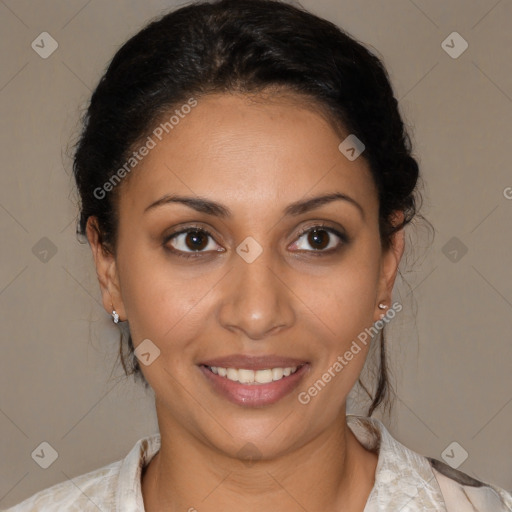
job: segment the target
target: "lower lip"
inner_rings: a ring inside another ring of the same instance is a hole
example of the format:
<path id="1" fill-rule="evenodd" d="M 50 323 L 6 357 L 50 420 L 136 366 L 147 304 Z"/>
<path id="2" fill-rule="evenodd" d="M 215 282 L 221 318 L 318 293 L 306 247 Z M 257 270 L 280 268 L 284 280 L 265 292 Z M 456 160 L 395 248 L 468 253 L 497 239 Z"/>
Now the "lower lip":
<path id="1" fill-rule="evenodd" d="M 245 384 L 233 381 L 214 373 L 204 366 L 198 366 L 216 391 L 233 403 L 240 405 L 253 407 L 269 405 L 275 403 L 295 389 L 309 369 L 310 364 L 306 363 L 294 373 L 277 381 L 263 384 Z"/>

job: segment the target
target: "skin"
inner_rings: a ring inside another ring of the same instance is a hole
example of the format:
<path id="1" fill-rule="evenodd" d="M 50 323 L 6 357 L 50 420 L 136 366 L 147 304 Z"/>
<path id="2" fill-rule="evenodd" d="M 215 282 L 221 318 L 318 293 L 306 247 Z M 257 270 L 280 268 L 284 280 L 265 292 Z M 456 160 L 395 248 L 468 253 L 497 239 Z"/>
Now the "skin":
<path id="1" fill-rule="evenodd" d="M 357 336 L 381 317 L 380 302 L 391 304 L 391 293 L 404 247 L 403 229 L 396 233 L 389 251 L 382 251 L 378 225 L 378 195 L 365 158 L 350 161 L 339 152 L 340 134 L 315 107 L 290 94 L 251 98 L 238 94 L 214 94 L 200 98 L 196 107 L 148 154 L 121 186 L 119 206 L 119 233 L 115 256 L 102 249 L 92 216 L 86 231 L 93 252 L 105 310 L 118 312 L 122 321 L 128 319 L 135 347 L 148 337 L 160 350 L 160 357 L 141 369 L 153 389 L 162 445 L 142 476 L 142 491 L 146 510 L 197 511 L 362 511 L 374 483 L 377 455 L 364 449 L 346 425 L 346 398 L 363 368 L 369 344 L 308 403 L 302 406 L 296 395 L 311 386 L 350 346 Z M 251 408 L 233 404 L 215 392 L 197 366 L 201 361 L 234 353 L 289 356 L 309 361 L 311 366 L 297 390 L 272 405 Z M 205 197 L 230 208 L 233 217 L 222 219 L 173 202 L 143 212 L 153 202 L 168 193 Z M 346 193 L 361 205 L 365 217 L 349 201 L 335 201 L 295 217 L 284 217 L 282 211 L 292 202 L 333 192 Z M 165 250 L 165 246 L 193 253 L 193 241 L 186 245 L 185 234 L 164 243 L 165 235 L 193 224 L 208 230 L 199 258 L 187 260 Z M 300 227 L 312 227 L 320 223 L 347 232 L 349 243 L 323 231 L 325 242 L 321 256 L 306 234 L 298 237 Z M 260 243 L 263 253 L 249 264 L 235 250 L 248 235 Z M 261 458 L 249 466 L 237 453 L 248 441 L 256 446 Z M 338 246 L 340 251 L 329 254 L 325 251 Z"/>

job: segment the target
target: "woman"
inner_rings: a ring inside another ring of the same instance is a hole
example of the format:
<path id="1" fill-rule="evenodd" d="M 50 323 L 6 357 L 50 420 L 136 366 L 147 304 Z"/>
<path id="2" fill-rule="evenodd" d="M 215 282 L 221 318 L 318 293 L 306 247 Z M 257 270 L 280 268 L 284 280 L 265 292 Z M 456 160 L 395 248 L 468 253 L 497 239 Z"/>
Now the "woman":
<path id="1" fill-rule="evenodd" d="M 140 439 L 125 459 L 39 492 L 10 510 L 223 511 L 410 511 L 512 511 L 512 494 L 495 486 L 478 481 L 441 462 L 421 456 L 394 440 L 381 422 L 369 416 L 388 398 L 383 328 L 402 307 L 390 298 L 404 247 L 404 228 L 417 214 L 419 172 L 385 69 L 375 56 L 335 26 L 296 7 L 269 0 L 225 0 L 186 6 L 148 25 L 118 51 L 92 97 L 73 165 L 81 203 L 79 232 L 86 235 L 92 248 L 104 306 L 115 322 L 129 327 L 132 372 L 154 390 L 160 434 Z M 381 367 L 368 417 L 346 415 L 347 395 L 359 379 L 368 351 L 379 333 Z"/>

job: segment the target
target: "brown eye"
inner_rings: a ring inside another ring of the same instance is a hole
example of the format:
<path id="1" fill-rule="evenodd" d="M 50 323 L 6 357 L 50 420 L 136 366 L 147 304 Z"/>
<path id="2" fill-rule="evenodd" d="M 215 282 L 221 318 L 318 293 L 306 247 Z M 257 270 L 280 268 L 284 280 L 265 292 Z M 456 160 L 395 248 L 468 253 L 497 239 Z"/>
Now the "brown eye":
<path id="1" fill-rule="evenodd" d="M 170 235 L 164 240 L 164 247 L 171 252 L 184 257 L 192 257 L 199 256 L 204 252 L 219 251 L 215 243 L 210 244 L 210 240 L 213 240 L 212 235 L 204 229 L 191 227 Z"/>
<path id="2" fill-rule="evenodd" d="M 294 243 L 294 249 L 312 253 L 325 253 L 329 254 L 336 251 L 341 248 L 342 245 L 348 243 L 348 237 L 342 233 L 333 228 L 320 226 L 313 226 L 313 227 L 303 230 L 299 235 L 298 241 Z M 338 238 L 338 242 L 336 244 L 336 238 Z M 305 240 L 305 244 L 300 240 Z M 307 248 L 308 245 L 312 249 Z"/>
<path id="3" fill-rule="evenodd" d="M 190 231 L 186 233 L 185 240 L 184 240 L 186 247 L 192 250 L 200 250 L 204 249 L 207 245 L 207 236 L 203 233 L 199 231 Z"/>
<path id="4" fill-rule="evenodd" d="M 224 252 L 224 250 L 214 242 L 212 235 L 207 231 L 199 227 L 189 227 L 168 236 L 164 239 L 163 245 L 166 250 L 180 257 L 189 258 L 199 257 L 204 254 L 214 252 Z M 339 250 L 345 244 L 349 241 L 348 236 L 331 227 L 326 227 L 319 225 L 303 230 L 299 235 L 298 240 L 304 239 L 309 247 L 300 247 L 300 242 L 295 242 L 295 249 L 311 253 L 316 255 L 331 254 Z M 337 244 L 335 238 L 339 238 Z M 213 242 L 210 247 L 210 240 Z"/>
<path id="5" fill-rule="evenodd" d="M 323 249 L 327 246 L 329 242 L 330 236 L 325 230 L 321 229 L 314 229 L 308 233 L 308 243 L 316 249 Z"/>

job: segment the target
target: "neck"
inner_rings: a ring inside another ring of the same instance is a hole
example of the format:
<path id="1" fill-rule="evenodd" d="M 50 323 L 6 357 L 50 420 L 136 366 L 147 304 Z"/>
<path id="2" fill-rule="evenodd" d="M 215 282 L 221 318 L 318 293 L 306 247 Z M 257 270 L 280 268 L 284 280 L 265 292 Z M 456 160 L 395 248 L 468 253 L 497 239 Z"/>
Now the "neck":
<path id="1" fill-rule="evenodd" d="M 174 511 L 228 512 L 235 511 L 259 512 L 263 509 L 275 512 L 304 511 L 339 511 L 362 512 L 374 483 L 374 478 L 378 457 L 363 447 L 346 424 L 345 407 L 329 430 L 320 433 L 305 444 L 278 457 L 251 461 L 242 461 L 219 450 L 191 435 L 189 431 L 170 419 L 158 414 L 161 439 L 161 448 L 145 469 L 142 476 L 142 491 L 146 512 L 165 510 Z"/>

